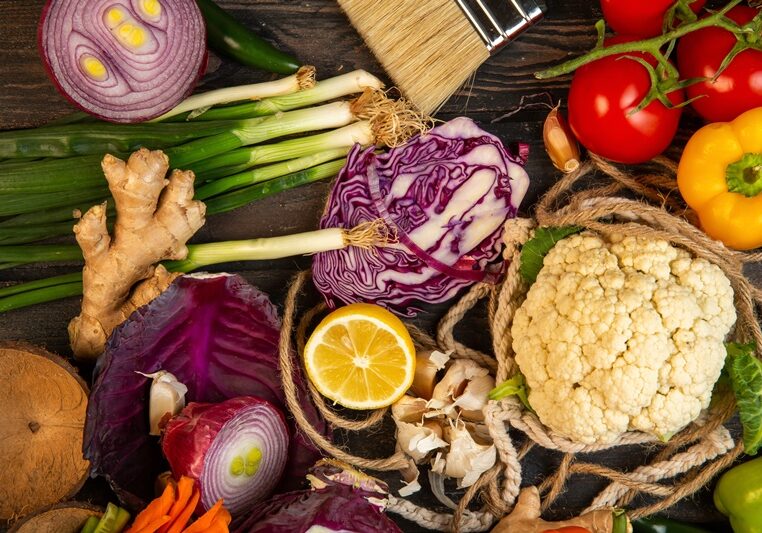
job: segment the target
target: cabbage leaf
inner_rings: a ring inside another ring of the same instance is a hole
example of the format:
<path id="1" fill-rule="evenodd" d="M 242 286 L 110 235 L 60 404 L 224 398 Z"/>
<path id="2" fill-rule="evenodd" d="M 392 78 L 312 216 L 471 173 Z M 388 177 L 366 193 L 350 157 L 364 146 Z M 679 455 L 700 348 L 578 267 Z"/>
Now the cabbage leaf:
<path id="1" fill-rule="evenodd" d="M 155 476 L 168 469 L 157 438 L 149 435 L 148 403 L 151 380 L 138 373 L 150 374 L 162 370 L 169 371 L 187 386 L 186 402 L 220 402 L 234 397 L 251 395 L 267 400 L 286 412 L 278 365 L 278 352 L 280 321 L 275 307 L 266 295 L 237 275 L 201 275 L 181 276 L 162 294 L 150 303 L 134 312 L 110 337 L 106 350 L 99 360 L 88 407 L 83 449 L 85 457 L 92 462 L 92 475 L 103 475 L 126 505 L 137 507 L 152 498 Z M 313 445 L 296 431 L 291 421 L 292 438 L 289 452 L 290 458 L 284 474 L 285 489 L 294 488 L 293 481 L 300 480 L 319 455 Z M 320 432 L 327 428 L 311 403 L 303 381 L 299 378 L 299 394 L 308 417 Z"/>

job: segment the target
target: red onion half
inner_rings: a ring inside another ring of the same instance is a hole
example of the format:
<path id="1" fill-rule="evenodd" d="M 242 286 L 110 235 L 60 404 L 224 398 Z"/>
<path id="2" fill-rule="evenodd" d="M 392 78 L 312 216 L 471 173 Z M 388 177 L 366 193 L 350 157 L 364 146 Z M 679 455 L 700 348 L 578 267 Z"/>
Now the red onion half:
<path id="1" fill-rule="evenodd" d="M 239 515 L 269 496 L 281 478 L 288 456 L 289 435 L 282 412 L 267 401 L 249 396 L 230 399 L 219 404 L 191 403 L 178 415 L 168 422 L 162 441 L 162 449 L 169 462 L 174 476 L 178 478 L 183 475 L 191 477 L 198 481 L 201 493 L 200 503 L 205 511 L 222 497 L 225 506 L 233 516 Z"/>
<path id="2" fill-rule="evenodd" d="M 206 66 L 206 37 L 204 21 L 194 0 L 48 0 L 43 10 L 38 32 L 40 51 L 49 74 L 60 92 L 76 106 L 89 113 L 112 122 L 138 122 L 157 117 L 175 106 L 192 91 Z"/>

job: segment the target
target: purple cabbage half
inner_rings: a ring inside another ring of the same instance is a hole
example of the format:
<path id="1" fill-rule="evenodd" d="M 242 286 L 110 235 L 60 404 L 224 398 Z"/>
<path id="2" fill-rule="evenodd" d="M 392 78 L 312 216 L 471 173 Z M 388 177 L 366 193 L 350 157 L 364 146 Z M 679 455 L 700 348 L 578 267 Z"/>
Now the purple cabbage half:
<path id="1" fill-rule="evenodd" d="M 153 498 L 154 480 L 158 474 L 168 469 L 157 438 L 149 435 L 148 405 L 151 380 L 137 372 L 149 374 L 161 370 L 169 371 L 187 386 L 186 402 L 219 402 L 240 396 L 256 396 L 287 412 L 281 382 L 278 358 L 280 322 L 276 309 L 267 296 L 237 275 L 202 275 L 181 276 L 162 294 L 149 304 L 137 310 L 111 335 L 105 352 L 99 360 L 88 406 L 83 448 L 84 456 L 92 462 L 92 474 L 104 476 L 125 504 L 136 508 Z M 295 427 L 293 421 L 289 420 L 292 436 L 289 448 L 289 457 L 279 490 L 292 490 L 297 488 L 305 473 L 320 455 L 315 448 Z M 326 432 L 326 426 L 311 402 L 303 380 L 297 375 L 302 406 L 308 418 L 319 431 Z"/>
<path id="2" fill-rule="evenodd" d="M 349 228 L 381 218 L 397 233 L 399 244 L 370 250 L 354 247 L 316 254 L 312 263 L 314 283 L 330 307 L 360 301 L 376 303 L 406 316 L 414 316 L 420 303 L 440 303 L 452 298 L 464 287 L 479 281 L 496 282 L 504 266 L 501 260 L 501 240 L 504 222 L 515 215 L 530 183 L 522 159 L 511 154 L 497 137 L 480 129 L 471 119 L 460 117 L 433 128 L 430 132 L 384 154 L 375 154 L 373 148 L 365 150 L 356 145 L 334 184 L 320 226 Z"/>
<path id="3" fill-rule="evenodd" d="M 401 533 L 399 527 L 384 514 L 389 488 L 382 482 L 337 461 L 323 459 L 310 470 L 308 477 L 312 486 L 310 490 L 296 491 L 277 495 L 255 507 L 244 522 L 233 528 L 234 533 L 303 533 L 314 531 L 344 533 Z"/>

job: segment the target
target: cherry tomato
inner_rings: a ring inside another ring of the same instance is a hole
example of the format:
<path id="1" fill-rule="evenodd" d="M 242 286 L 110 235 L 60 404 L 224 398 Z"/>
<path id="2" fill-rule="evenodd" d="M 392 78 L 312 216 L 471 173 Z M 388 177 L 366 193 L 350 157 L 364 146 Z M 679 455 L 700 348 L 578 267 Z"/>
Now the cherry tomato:
<path id="1" fill-rule="evenodd" d="M 568 526 L 555 529 L 545 530 L 541 533 L 591 533 L 590 530 L 582 527 L 574 526 Z"/>
<path id="2" fill-rule="evenodd" d="M 577 69 L 572 80 L 568 101 L 569 125 L 581 144 L 594 153 L 620 163 L 635 164 L 648 161 L 662 152 L 669 146 L 677 131 L 682 108 L 669 108 L 657 100 L 636 113 L 632 113 L 650 90 L 651 83 L 647 69 L 635 60 L 615 55 L 598 60 Z M 678 89 L 669 93 L 670 102 L 677 105 L 684 101 L 683 91 Z M 629 41 L 632 37 L 618 36 L 606 41 L 606 45 Z M 628 54 L 641 57 L 654 65 L 656 61 L 649 55 L 642 53 Z"/>
<path id="3" fill-rule="evenodd" d="M 665 15 L 669 8 L 675 4 L 676 0 L 601 0 L 601 6 L 605 21 L 617 33 L 643 38 L 661 35 Z M 697 13 L 705 4 L 707 0 L 696 0 L 690 4 L 692 10 Z"/>
<path id="4" fill-rule="evenodd" d="M 762 105 L 762 51 L 754 50 L 747 50 L 739 54 L 721 74 L 715 82 L 711 81 L 722 62 L 736 42 L 736 38 L 728 31 L 713 26 L 690 33 L 678 42 L 677 59 L 682 78 L 710 78 L 706 81 L 692 85 L 686 89 L 688 98 L 702 96 L 691 103 L 692 107 L 705 119 L 712 122 L 724 122 L 731 121 L 744 112 Z M 739 24 L 744 24 L 752 20 L 758 13 L 757 9 L 744 6 L 737 6 L 728 12 L 727 16 Z"/>

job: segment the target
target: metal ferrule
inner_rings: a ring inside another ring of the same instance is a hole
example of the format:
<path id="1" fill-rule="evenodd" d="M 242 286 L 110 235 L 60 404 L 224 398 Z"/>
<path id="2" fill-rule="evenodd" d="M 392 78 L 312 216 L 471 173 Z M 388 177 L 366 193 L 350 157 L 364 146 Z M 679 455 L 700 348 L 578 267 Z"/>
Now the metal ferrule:
<path id="1" fill-rule="evenodd" d="M 493 54 L 529 27 L 542 19 L 547 9 L 543 0 L 455 0 L 485 43 L 490 53 Z"/>

